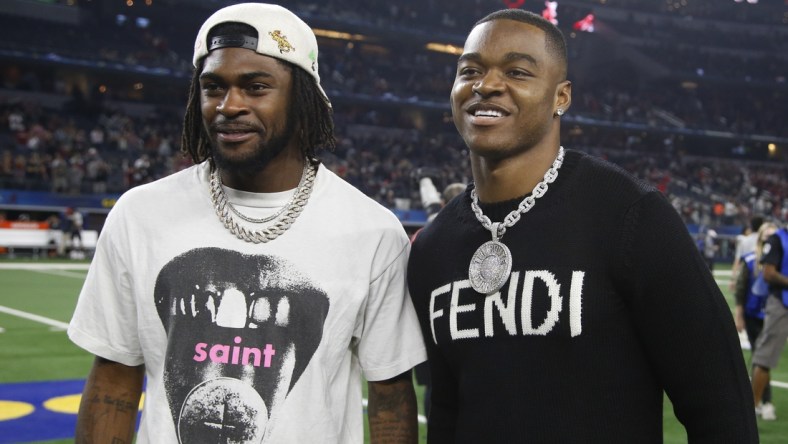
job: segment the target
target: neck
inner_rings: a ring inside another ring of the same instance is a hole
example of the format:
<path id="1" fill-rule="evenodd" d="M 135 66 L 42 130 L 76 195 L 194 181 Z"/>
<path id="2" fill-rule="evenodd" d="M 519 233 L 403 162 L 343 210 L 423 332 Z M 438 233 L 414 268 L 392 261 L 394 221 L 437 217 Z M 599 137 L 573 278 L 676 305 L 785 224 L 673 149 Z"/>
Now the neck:
<path id="1" fill-rule="evenodd" d="M 254 172 L 237 171 L 224 169 L 219 171 L 222 184 L 231 188 L 243 191 L 261 193 L 270 193 L 286 191 L 297 187 L 302 177 L 305 160 L 301 154 L 286 151 L 268 162 L 261 170 Z"/>
<path id="2" fill-rule="evenodd" d="M 485 158 L 471 153 L 471 163 L 473 176 L 477 193 L 481 202 L 490 203 L 514 199 L 530 193 L 539 182 L 543 180 L 545 172 L 550 168 L 558 153 L 559 145 L 540 148 L 535 147 L 517 156 L 500 159 Z"/>

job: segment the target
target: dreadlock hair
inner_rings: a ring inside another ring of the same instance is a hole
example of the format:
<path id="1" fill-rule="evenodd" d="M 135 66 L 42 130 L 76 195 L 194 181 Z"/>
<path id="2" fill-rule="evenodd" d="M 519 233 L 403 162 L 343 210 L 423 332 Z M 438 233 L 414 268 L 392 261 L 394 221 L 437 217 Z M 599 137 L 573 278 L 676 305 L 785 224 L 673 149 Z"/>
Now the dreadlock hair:
<path id="1" fill-rule="evenodd" d="M 317 86 L 316 80 L 303 69 L 285 61 L 279 61 L 285 65 L 290 65 L 292 74 L 291 107 L 291 118 L 296 119 L 293 123 L 298 133 L 298 143 L 305 157 L 313 163 L 317 163 L 317 147 L 334 151 L 336 144 L 336 140 L 334 136 L 334 125 L 332 115 L 332 107 Z"/>
<path id="2" fill-rule="evenodd" d="M 184 154 L 188 154 L 195 164 L 200 163 L 211 157 L 211 147 L 209 139 L 205 129 L 203 125 L 200 102 L 200 93 L 199 76 L 201 72 L 202 61 L 200 67 L 194 69 L 190 87 L 186 110 L 184 115 L 183 128 L 181 140 L 181 150 Z"/>
<path id="3" fill-rule="evenodd" d="M 475 23 L 474 27 L 493 20 L 506 19 L 522 22 L 536 27 L 542 30 L 546 36 L 546 46 L 549 51 L 558 58 L 562 71 L 562 76 L 566 79 L 568 62 L 566 41 L 561 30 L 543 17 L 532 12 L 520 9 L 503 9 L 489 14 Z"/>
<path id="4" fill-rule="evenodd" d="M 331 105 L 321 92 L 314 78 L 301 68 L 287 61 L 275 59 L 283 66 L 289 69 L 292 74 L 289 118 L 293 119 L 292 126 L 297 133 L 297 142 L 304 157 L 314 164 L 319 162 L 317 155 L 318 148 L 333 150 L 336 145 Z M 204 64 L 204 58 L 193 71 L 184 119 L 181 141 L 181 151 L 190 156 L 194 163 L 199 163 L 212 158 L 212 145 L 204 125 L 201 110 L 201 89 L 199 79 Z M 218 25 L 209 32 L 207 40 L 219 35 L 241 34 L 257 37 L 257 31 L 249 25 L 235 22 L 226 22 Z"/>

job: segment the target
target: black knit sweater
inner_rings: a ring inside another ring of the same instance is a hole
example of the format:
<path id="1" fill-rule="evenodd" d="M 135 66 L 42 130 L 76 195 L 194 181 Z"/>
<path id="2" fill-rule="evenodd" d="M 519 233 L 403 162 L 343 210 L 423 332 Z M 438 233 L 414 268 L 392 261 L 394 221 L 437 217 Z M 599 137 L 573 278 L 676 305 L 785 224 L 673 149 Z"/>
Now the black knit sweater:
<path id="1" fill-rule="evenodd" d="M 678 419 L 685 425 L 690 443 L 753 443 L 758 441 L 751 389 L 730 309 L 677 213 L 659 192 L 604 161 L 570 149 L 555 181 L 529 212 L 502 237 L 514 257 L 511 277 L 498 294 L 483 296 L 468 286 L 468 267 L 475 249 L 492 238 L 470 210 L 470 189 L 447 205 L 414 242 L 407 279 L 428 348 L 433 388 L 428 428 L 429 443 L 662 443 L 663 390 L 671 399 Z M 520 199 L 482 206 L 485 215 L 498 222 L 519 204 Z"/>

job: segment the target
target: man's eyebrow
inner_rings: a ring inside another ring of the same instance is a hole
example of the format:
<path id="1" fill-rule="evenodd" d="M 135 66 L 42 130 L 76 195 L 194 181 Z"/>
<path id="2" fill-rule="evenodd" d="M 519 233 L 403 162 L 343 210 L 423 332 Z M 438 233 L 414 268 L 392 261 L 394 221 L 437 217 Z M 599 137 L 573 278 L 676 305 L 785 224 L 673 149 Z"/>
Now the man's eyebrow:
<path id="1" fill-rule="evenodd" d="M 524 60 L 535 66 L 539 66 L 539 64 L 535 58 L 529 54 L 517 52 L 508 52 L 504 57 L 504 61 L 508 62 L 520 60 Z M 478 62 L 481 58 L 480 53 L 473 52 L 471 53 L 466 53 L 461 55 L 458 60 L 458 64 L 467 61 L 473 61 Z"/>
<path id="2" fill-rule="evenodd" d="M 481 57 L 479 53 L 463 53 L 458 59 L 458 64 L 461 63 L 465 61 L 478 61 Z"/>
<path id="3" fill-rule="evenodd" d="M 254 71 L 252 72 L 244 73 L 238 76 L 241 81 L 249 81 L 260 77 L 269 78 L 273 76 L 270 73 L 263 71 Z M 211 80 L 218 81 L 223 79 L 223 77 L 211 71 L 200 73 L 199 80 Z"/>
<path id="4" fill-rule="evenodd" d="M 516 52 L 510 52 L 505 55 L 504 60 L 508 62 L 509 61 L 524 60 L 529 62 L 535 66 L 539 66 L 539 64 L 535 58 L 529 54 Z"/>

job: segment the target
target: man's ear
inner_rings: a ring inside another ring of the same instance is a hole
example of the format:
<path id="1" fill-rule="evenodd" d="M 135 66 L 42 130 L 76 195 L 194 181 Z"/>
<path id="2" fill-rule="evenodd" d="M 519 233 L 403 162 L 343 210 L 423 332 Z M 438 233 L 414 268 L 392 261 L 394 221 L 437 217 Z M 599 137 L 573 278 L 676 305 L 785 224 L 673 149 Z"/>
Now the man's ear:
<path id="1" fill-rule="evenodd" d="M 571 105 L 571 98 L 572 84 L 570 80 L 566 80 L 559 83 L 556 88 L 554 108 L 554 113 L 558 115 L 558 109 L 562 109 L 561 114 L 567 111 Z"/>

